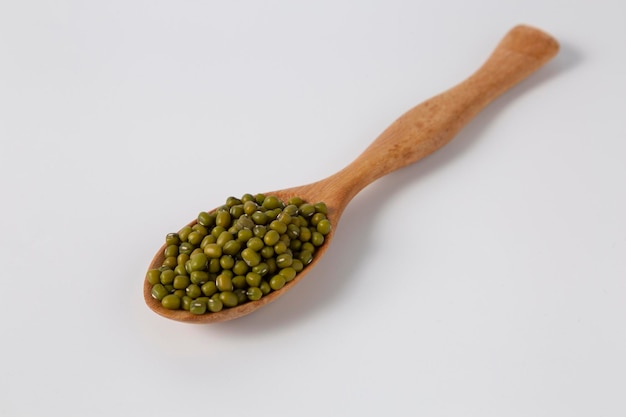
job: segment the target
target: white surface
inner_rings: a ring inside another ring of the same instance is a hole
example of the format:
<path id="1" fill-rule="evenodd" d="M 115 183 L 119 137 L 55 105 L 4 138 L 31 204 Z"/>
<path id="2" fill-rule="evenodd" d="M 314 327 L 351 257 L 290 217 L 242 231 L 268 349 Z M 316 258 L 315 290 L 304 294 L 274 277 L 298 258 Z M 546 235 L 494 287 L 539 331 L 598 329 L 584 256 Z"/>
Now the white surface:
<path id="1" fill-rule="evenodd" d="M 625 4 L 620 1 L 374 1 L 269 2 L 117 1 L 5 1 L 0 4 L 0 243 L 2 295 L 0 322 L 0 416 L 87 415 L 353 416 L 360 415 L 485 416 L 626 416 L 626 117 L 626 48 Z M 167 232 L 175 231 L 201 211 L 219 205 L 226 197 L 302 184 L 327 176 L 351 161 L 394 119 L 413 105 L 457 83 L 479 66 L 503 34 L 518 22 L 539 26 L 559 39 L 563 48 L 556 59 L 491 106 L 443 150 L 366 188 L 348 207 L 327 258 L 288 296 L 247 318 L 210 326 L 185 325 L 158 317 L 145 307 L 140 290 L 146 267 Z M 303 149 L 310 156 L 292 156 Z"/>

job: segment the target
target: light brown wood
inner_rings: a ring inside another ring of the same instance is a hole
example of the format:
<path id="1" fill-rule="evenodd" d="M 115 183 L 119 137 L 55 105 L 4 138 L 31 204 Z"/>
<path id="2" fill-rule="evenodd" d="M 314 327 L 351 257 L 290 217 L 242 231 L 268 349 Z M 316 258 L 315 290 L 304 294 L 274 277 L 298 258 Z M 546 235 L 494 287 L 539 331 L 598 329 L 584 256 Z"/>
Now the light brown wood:
<path id="1" fill-rule="evenodd" d="M 216 313 L 197 315 L 181 310 L 172 311 L 162 308 L 160 302 L 151 298 L 151 288 L 149 282 L 144 281 L 144 297 L 147 304 L 153 311 L 167 318 L 183 322 L 198 323 L 211 323 L 229 320 L 246 315 L 284 295 L 306 276 L 329 248 L 342 213 L 354 196 L 366 186 L 379 178 L 396 170 L 418 161 L 445 145 L 481 110 L 494 99 L 542 66 L 558 52 L 559 46 L 555 39 L 540 30 L 520 24 L 507 33 L 484 64 L 472 75 L 460 84 L 418 105 L 403 115 L 385 130 L 366 150 L 344 169 L 320 181 L 306 185 L 268 193 L 285 200 L 293 196 L 299 196 L 310 202 L 325 201 L 329 210 L 328 216 L 334 229 L 327 237 L 326 243 L 317 252 L 314 261 L 281 290 L 271 293 L 260 300 Z M 159 268 L 164 259 L 162 246 L 148 268 Z"/>

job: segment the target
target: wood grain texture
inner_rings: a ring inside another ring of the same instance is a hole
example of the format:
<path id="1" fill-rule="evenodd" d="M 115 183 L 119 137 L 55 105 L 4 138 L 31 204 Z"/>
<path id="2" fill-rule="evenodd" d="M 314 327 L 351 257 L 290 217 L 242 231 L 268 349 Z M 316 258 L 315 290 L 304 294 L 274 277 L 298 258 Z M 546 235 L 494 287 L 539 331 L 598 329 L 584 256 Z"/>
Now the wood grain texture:
<path id="1" fill-rule="evenodd" d="M 326 242 L 318 251 L 313 262 L 309 265 L 281 290 L 273 292 L 259 300 L 217 313 L 197 315 L 181 310 L 172 311 L 162 308 L 160 302 L 151 297 L 151 285 L 144 280 L 144 299 L 149 308 L 164 317 L 182 322 L 197 323 L 210 323 L 230 320 L 246 315 L 284 295 L 310 271 L 329 248 L 342 213 L 354 196 L 372 182 L 396 170 L 416 162 L 444 146 L 475 116 L 490 102 L 538 69 L 558 53 L 559 46 L 556 40 L 543 31 L 524 25 L 519 25 L 510 30 L 503 38 L 483 65 L 463 82 L 409 110 L 392 124 L 360 155 L 344 169 L 320 181 L 302 186 L 265 193 L 286 200 L 294 196 L 299 196 L 310 202 L 324 201 L 329 209 L 328 217 L 334 228 L 327 237 Z M 160 267 L 164 259 L 162 246 L 154 257 L 148 269 Z"/>

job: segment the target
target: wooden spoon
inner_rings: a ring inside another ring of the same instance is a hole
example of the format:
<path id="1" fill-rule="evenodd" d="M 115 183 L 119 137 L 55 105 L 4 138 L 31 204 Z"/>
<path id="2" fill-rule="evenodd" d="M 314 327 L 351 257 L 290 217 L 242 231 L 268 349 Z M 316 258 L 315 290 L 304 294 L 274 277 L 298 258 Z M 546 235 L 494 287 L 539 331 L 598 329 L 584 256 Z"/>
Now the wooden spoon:
<path id="1" fill-rule="evenodd" d="M 465 124 L 494 99 L 539 68 L 558 52 L 559 44 L 550 35 L 529 26 L 521 25 L 513 28 L 505 35 L 486 62 L 472 75 L 460 84 L 418 105 L 403 115 L 384 131 L 366 150 L 344 169 L 320 181 L 306 185 L 267 193 L 285 201 L 294 196 L 299 196 L 310 202 L 324 201 L 328 208 L 328 217 L 334 228 L 316 253 L 313 261 L 290 282 L 281 289 L 271 293 L 257 301 L 251 302 L 215 313 L 196 315 L 183 310 L 169 310 L 162 307 L 159 301 L 151 297 L 151 285 L 144 281 L 144 297 L 147 304 L 153 311 L 167 318 L 183 322 L 200 323 L 210 323 L 224 321 L 244 316 L 284 295 L 306 275 L 322 257 L 329 247 L 343 211 L 354 196 L 370 183 L 387 174 L 420 160 L 448 143 Z M 164 245 L 157 253 L 148 268 L 160 268 L 164 260 Z"/>

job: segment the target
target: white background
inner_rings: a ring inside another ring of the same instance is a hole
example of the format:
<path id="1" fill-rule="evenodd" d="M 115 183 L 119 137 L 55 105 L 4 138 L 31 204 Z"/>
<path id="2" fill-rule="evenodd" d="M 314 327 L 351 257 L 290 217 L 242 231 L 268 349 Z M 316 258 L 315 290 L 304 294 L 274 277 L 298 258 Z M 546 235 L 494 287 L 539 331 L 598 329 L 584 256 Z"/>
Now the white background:
<path id="1" fill-rule="evenodd" d="M 174 416 L 207 415 L 240 416 L 626 416 L 626 6 L 622 0 L 336 1 L 4 1 L 0 2 L 0 332 L 0 416 Z M 145 307 L 141 292 L 145 269 L 167 232 L 176 231 L 201 211 L 221 204 L 227 196 L 299 185 L 326 177 L 349 163 L 394 119 L 414 105 L 462 80 L 481 64 L 504 33 L 519 22 L 541 27 L 561 41 L 562 51 L 552 62 L 494 103 L 441 151 L 364 189 L 347 208 L 327 257 L 288 296 L 243 319 L 207 326 L 188 325 L 161 318 Z"/>

